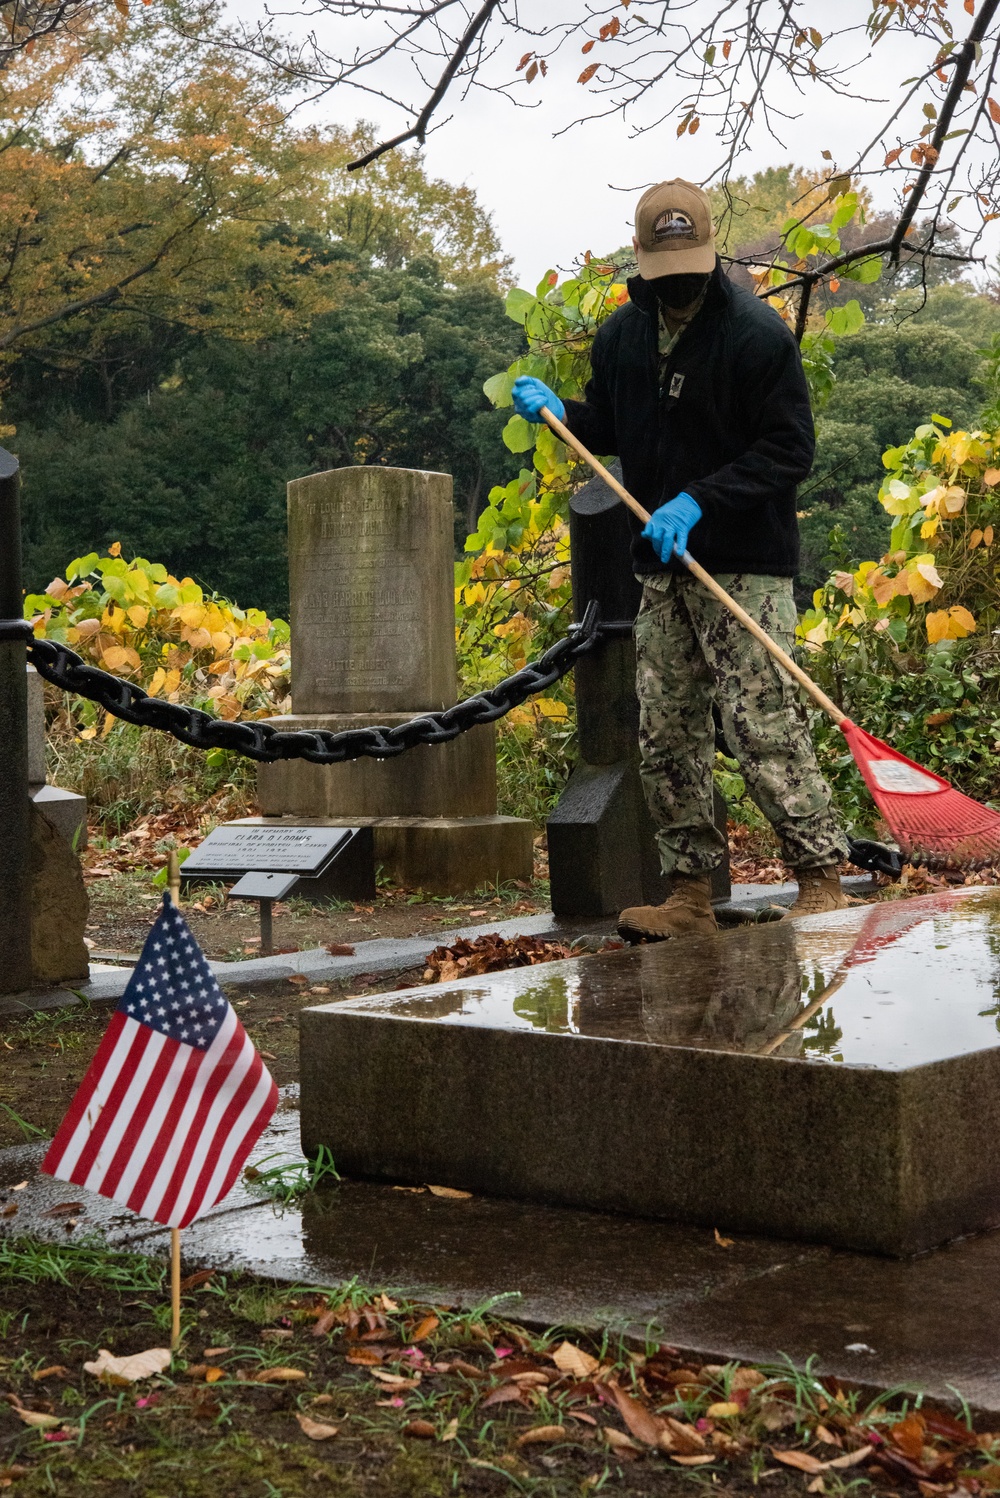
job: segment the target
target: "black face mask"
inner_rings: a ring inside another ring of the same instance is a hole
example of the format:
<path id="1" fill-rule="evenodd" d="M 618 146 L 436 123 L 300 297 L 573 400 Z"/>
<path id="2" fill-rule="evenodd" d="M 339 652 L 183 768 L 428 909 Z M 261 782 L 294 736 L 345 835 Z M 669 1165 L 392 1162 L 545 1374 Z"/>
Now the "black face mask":
<path id="1" fill-rule="evenodd" d="M 649 284 L 661 304 L 670 309 L 683 309 L 695 301 L 709 280 L 709 273 L 688 273 L 664 276 L 651 280 Z"/>

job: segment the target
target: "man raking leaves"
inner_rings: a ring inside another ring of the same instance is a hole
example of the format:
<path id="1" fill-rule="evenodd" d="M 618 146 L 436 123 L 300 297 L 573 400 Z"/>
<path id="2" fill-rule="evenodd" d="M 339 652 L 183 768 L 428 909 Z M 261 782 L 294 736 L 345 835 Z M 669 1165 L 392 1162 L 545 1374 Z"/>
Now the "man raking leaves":
<path id="1" fill-rule="evenodd" d="M 681 559 L 687 549 L 768 633 L 790 649 L 797 619 L 791 586 L 799 556 L 795 487 L 810 473 L 815 441 L 807 387 L 795 338 L 772 307 L 727 280 L 717 256 L 709 199 L 697 187 L 677 179 L 649 189 L 637 205 L 634 240 L 640 273 L 628 281 L 630 300 L 601 325 L 592 349 L 592 375 L 583 401 L 563 401 L 539 380 L 521 376 L 512 387 L 516 412 L 535 423 L 546 406 L 592 452 L 620 456 L 626 489 L 652 514 L 646 526 L 635 523 L 631 560 L 644 588 L 636 632 L 642 778 L 671 895 L 662 906 L 625 909 L 619 920 L 623 936 L 659 939 L 716 929 L 708 876 L 724 859 L 724 841 L 713 820 L 714 704 L 718 707 L 727 744 L 739 760 L 749 792 L 771 823 L 800 886 L 793 916 L 834 910 L 846 905 L 836 869 L 848 846 L 819 769 L 796 688 L 757 639 L 688 572 Z"/>
<path id="2" fill-rule="evenodd" d="M 943 869 L 977 868 L 1000 860 L 1000 814 L 966 796 L 853 723 L 773 637 L 777 632 L 791 643 L 795 616 L 790 586 L 797 546 L 794 495 L 805 443 L 811 459 L 812 433 L 798 353 L 779 320 L 754 310 L 763 304 L 726 282 L 711 247 L 712 226 L 704 193 L 679 180 L 652 188 L 639 203 L 635 244 L 641 275 L 628 283 L 632 301 L 598 333 L 586 402 L 565 405 L 540 381 L 522 377 L 514 385 L 515 407 L 523 417 L 544 421 L 616 491 L 640 523 L 632 552 L 645 591 L 637 628 L 643 775 L 673 893 L 664 905 L 623 911 L 619 928 L 626 937 L 658 939 L 715 928 L 706 874 L 722 859 L 721 839 L 710 820 L 714 698 L 754 798 L 775 827 L 801 887 L 792 916 L 834 910 L 846 904 L 831 856 L 844 847 L 791 684 L 796 680 L 841 729 L 876 804 L 908 860 Z M 683 482 L 688 486 L 651 514 L 593 455 L 563 417 L 589 433 L 591 442 L 620 450 L 625 468 L 655 496 Z M 719 412 L 696 407 L 677 419 L 683 389 L 707 399 L 705 369 L 713 364 L 725 374 L 723 408 L 741 441 L 728 440 Z M 707 567 L 687 550 L 688 535 L 700 528 Z M 699 439 L 711 438 L 723 464 L 712 472 Z M 673 260 L 657 261 L 658 246 L 673 244 Z M 741 552 L 743 572 L 720 578 Z M 660 568 L 652 572 L 642 542 L 649 542 Z M 633 418 L 638 403 L 646 428 Z M 792 412 L 782 419 L 782 396 Z M 727 512 L 727 484 L 735 498 Z"/>

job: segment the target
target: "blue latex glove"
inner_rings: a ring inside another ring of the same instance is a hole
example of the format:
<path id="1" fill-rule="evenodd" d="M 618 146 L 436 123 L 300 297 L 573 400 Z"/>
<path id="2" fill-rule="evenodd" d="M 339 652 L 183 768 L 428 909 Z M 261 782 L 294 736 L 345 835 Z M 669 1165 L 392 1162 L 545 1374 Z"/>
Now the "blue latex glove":
<path id="1" fill-rule="evenodd" d="M 565 420 L 565 406 L 558 396 L 542 381 L 534 377 L 520 376 L 515 381 L 512 388 L 513 403 L 516 414 L 537 425 L 543 421 L 540 415 L 541 406 L 545 406 L 561 421 Z"/>
<path id="2" fill-rule="evenodd" d="M 694 498 L 683 490 L 679 495 L 656 510 L 642 531 L 642 536 L 650 541 L 662 563 L 667 563 L 674 553 L 680 558 L 687 549 L 689 533 L 702 515 L 702 510 Z"/>

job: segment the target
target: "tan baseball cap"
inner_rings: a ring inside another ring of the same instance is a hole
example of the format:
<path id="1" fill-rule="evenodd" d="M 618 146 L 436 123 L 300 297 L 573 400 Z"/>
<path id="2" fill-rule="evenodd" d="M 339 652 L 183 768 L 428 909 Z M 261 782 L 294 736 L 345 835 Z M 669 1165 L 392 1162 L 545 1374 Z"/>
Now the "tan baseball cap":
<path id="1" fill-rule="evenodd" d="M 638 267 L 641 278 L 653 280 L 666 275 L 712 272 L 716 259 L 714 227 L 710 201 L 706 193 L 695 185 L 682 179 L 673 179 L 648 188 L 636 206 L 635 231 L 638 242 Z"/>

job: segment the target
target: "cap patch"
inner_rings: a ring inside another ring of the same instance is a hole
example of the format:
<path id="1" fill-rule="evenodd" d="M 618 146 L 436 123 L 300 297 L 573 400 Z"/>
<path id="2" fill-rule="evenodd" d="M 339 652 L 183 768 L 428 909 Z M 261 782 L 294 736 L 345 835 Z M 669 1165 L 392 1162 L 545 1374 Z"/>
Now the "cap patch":
<path id="1" fill-rule="evenodd" d="M 696 240 L 698 236 L 693 222 L 689 216 L 679 210 L 669 209 L 660 215 L 656 220 L 653 227 L 653 242 L 658 243 L 681 239 Z"/>

